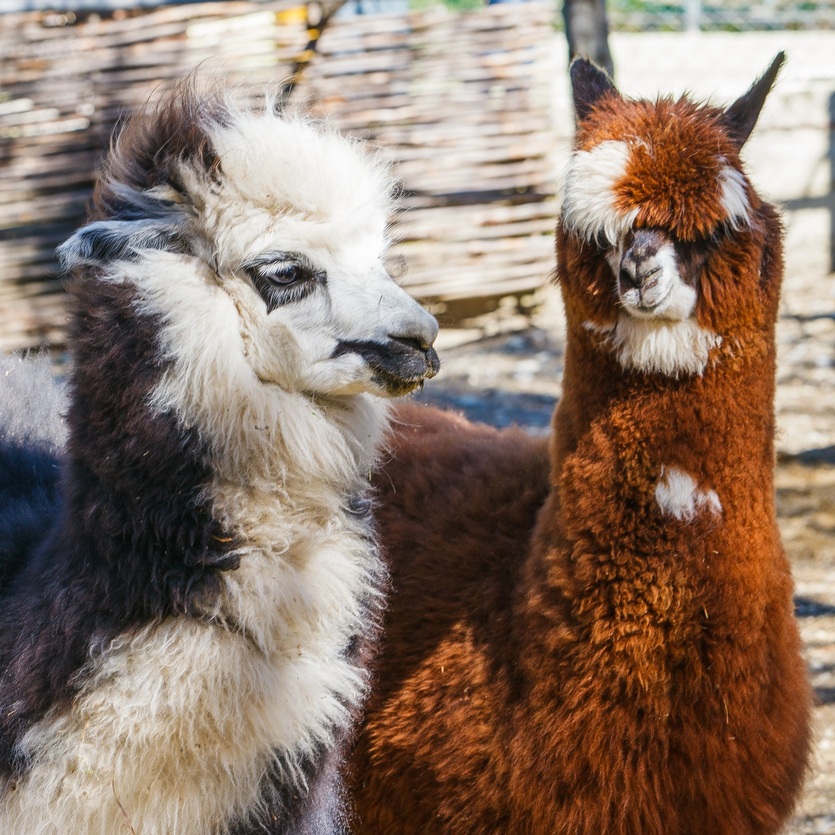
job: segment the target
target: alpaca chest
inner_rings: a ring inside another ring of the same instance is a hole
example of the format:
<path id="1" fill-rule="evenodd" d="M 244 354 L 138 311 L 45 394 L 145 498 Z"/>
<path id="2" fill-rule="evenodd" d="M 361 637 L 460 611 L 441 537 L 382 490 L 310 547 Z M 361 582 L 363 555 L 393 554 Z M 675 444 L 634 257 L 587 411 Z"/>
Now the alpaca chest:
<path id="1" fill-rule="evenodd" d="M 47 717 L 31 729 L 20 746 L 31 766 L 0 805 L 0 831 L 11 835 L 87 835 L 136 831 L 145 835 L 207 835 L 258 809 L 265 776 L 270 773 L 289 793 L 301 789 L 302 769 L 333 737 L 365 690 L 365 675 L 346 657 L 349 644 L 363 625 L 362 594 L 372 593 L 376 556 L 363 538 L 338 526 L 289 543 L 282 554 L 254 548 L 243 554 L 241 569 L 228 575 L 221 602 L 202 619 L 172 618 L 116 639 L 101 656 L 92 660 L 87 684 L 68 712 Z"/>

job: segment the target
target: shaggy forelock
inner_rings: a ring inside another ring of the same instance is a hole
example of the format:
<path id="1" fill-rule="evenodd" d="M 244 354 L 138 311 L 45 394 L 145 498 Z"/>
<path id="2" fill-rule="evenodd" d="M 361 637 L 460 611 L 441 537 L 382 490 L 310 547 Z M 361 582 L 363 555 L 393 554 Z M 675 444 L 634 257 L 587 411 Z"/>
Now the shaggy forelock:
<path id="1" fill-rule="evenodd" d="M 230 183 L 240 197 L 276 215 L 292 213 L 320 222 L 336 222 L 350 227 L 356 223 L 355 217 L 372 218 L 383 224 L 388 213 L 392 181 L 387 164 L 339 135 L 332 129 L 311 124 L 299 118 L 276 116 L 270 112 L 254 113 L 233 113 L 228 124 L 216 123 L 206 126 L 218 155 L 222 180 Z"/>
<path id="2" fill-rule="evenodd" d="M 134 112 L 115 132 L 109 153 L 100 171 L 88 220 L 129 220 L 159 216 L 164 206 L 170 210 L 179 200 L 178 187 L 178 171 L 183 162 L 208 172 L 218 163 L 205 127 L 207 123 L 225 118 L 226 106 L 218 93 L 199 91 L 194 79 L 188 79 L 174 87 L 154 104 L 150 103 Z"/>
<path id="3" fill-rule="evenodd" d="M 223 258 L 223 243 L 212 239 L 217 229 L 249 223 L 253 229 L 277 219 L 312 221 L 322 230 L 322 239 L 332 239 L 335 232 L 348 237 L 368 230 L 382 236 L 391 208 L 393 179 L 389 164 L 377 153 L 339 135 L 333 128 L 298 116 L 276 113 L 269 94 L 263 95 L 260 111 L 236 106 L 232 100 L 244 98 L 201 87 L 191 78 L 127 120 L 113 141 L 110 154 L 101 171 L 88 220 L 105 222 L 156 219 L 173 228 L 189 227 L 192 233 L 206 236 L 210 250 Z"/>
<path id="4" fill-rule="evenodd" d="M 615 99 L 604 101 L 581 127 L 578 144 L 567 171 L 564 195 L 564 222 L 585 239 L 603 238 L 612 244 L 623 229 L 634 225 L 665 228 L 680 239 L 691 241 L 712 234 L 724 222 L 736 229 L 750 225 L 751 207 L 748 182 L 741 169 L 738 154 L 721 121 L 720 110 L 683 99 L 659 98 L 656 102 Z"/>

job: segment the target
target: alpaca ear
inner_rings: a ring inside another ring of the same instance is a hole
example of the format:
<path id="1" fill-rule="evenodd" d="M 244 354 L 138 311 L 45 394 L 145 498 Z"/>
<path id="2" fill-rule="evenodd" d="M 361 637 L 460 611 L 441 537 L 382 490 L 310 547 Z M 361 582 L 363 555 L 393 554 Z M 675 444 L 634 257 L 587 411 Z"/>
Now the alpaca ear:
<path id="1" fill-rule="evenodd" d="M 569 70 L 572 86 L 574 106 L 578 122 L 584 120 L 602 96 L 612 92 L 619 95 L 608 75 L 586 58 L 577 58 L 572 63 Z"/>
<path id="2" fill-rule="evenodd" d="M 120 260 L 136 261 L 142 249 L 164 250 L 181 253 L 187 251 L 183 237 L 178 229 L 155 220 L 144 219 L 127 221 L 97 221 L 79 229 L 66 241 L 57 248 L 56 253 L 64 270 L 83 265 L 102 266 L 107 263 Z"/>
<path id="3" fill-rule="evenodd" d="M 785 60 L 785 53 L 781 51 L 776 56 L 768 70 L 754 83 L 748 91 L 728 108 L 723 115 L 722 120 L 727 131 L 740 150 L 753 130 L 767 96 L 770 91 Z"/>

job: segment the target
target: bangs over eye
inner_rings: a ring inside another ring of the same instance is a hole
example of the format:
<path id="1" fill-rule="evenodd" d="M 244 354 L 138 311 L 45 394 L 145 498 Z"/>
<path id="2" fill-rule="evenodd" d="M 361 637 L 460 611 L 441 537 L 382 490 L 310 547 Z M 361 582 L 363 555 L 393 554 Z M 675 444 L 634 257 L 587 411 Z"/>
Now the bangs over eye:
<path id="1" fill-rule="evenodd" d="M 587 151 L 581 149 L 573 154 L 565 174 L 561 215 L 563 224 L 585 240 L 603 247 L 616 245 L 620 239 L 632 226 L 638 214 L 638 208 L 623 208 L 620 204 L 618 185 L 625 175 L 630 153 L 629 145 L 622 141 L 608 140 Z"/>

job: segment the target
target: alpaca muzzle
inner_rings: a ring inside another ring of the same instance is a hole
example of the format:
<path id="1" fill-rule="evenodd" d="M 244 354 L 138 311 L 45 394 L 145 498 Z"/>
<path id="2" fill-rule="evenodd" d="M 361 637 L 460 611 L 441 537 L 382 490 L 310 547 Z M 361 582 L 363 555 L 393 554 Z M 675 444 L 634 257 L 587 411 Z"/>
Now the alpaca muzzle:
<path id="1" fill-rule="evenodd" d="M 617 274 L 617 290 L 619 299 L 625 311 L 636 318 L 660 318 L 681 319 L 690 315 L 695 300 L 692 289 L 681 278 L 675 244 L 665 233 L 654 229 L 640 229 L 630 233 L 625 240 Z"/>
<path id="2" fill-rule="evenodd" d="M 334 352 L 334 356 L 352 352 L 363 358 L 372 371 L 374 381 L 390 396 L 394 397 L 406 394 L 418 387 L 426 380 L 436 376 L 440 368 L 440 360 L 434 348 L 426 342 L 415 338 L 390 335 L 385 342 L 370 341 L 362 342 L 340 342 Z"/>

